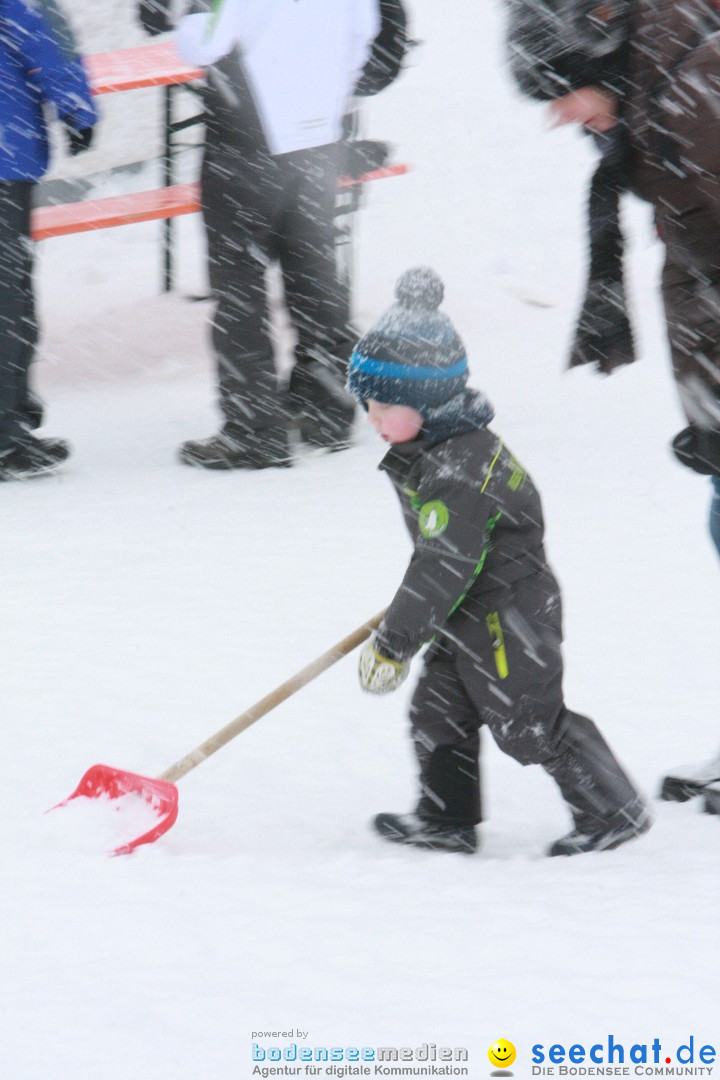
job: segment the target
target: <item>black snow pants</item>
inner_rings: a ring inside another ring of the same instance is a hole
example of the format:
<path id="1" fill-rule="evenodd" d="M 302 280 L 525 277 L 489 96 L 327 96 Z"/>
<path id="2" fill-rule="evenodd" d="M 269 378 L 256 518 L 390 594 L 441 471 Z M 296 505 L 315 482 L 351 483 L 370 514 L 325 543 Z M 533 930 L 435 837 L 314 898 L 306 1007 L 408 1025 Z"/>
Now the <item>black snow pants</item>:
<path id="1" fill-rule="evenodd" d="M 0 451 L 8 449 L 21 438 L 26 429 L 38 427 L 43 417 L 39 401 L 29 391 L 29 371 L 37 341 L 37 328 L 32 277 L 33 251 L 30 235 L 30 215 L 34 182 L 4 181 L 0 183 Z"/>
<path id="2" fill-rule="evenodd" d="M 601 825 L 621 823 L 642 813 L 642 801 L 592 720 L 566 709 L 562 695 L 561 606 L 558 588 L 552 576 L 520 580 L 510 589 L 497 589 L 468 605 L 467 601 L 426 655 L 424 670 L 413 697 L 410 714 L 414 744 L 420 770 L 421 794 L 417 810 L 423 818 L 451 823 L 477 824 L 482 818 L 479 763 L 481 726 L 487 725 L 499 747 L 523 765 L 540 764 L 557 783 L 578 827 L 588 832 Z"/>
<path id="3" fill-rule="evenodd" d="M 299 411 L 311 411 L 316 397 L 323 398 L 322 375 L 326 373 L 331 395 L 336 389 L 346 412 L 349 400 L 344 393 L 344 376 L 354 339 L 349 324 L 348 296 L 339 281 L 336 261 L 334 215 L 340 149 L 338 143 L 277 156 L 255 149 L 241 155 L 228 150 L 209 127 L 202 171 L 202 205 L 207 236 L 210 283 L 217 305 L 212 328 L 212 340 L 217 362 L 219 397 L 226 430 L 239 441 L 245 436 L 284 443 L 289 417 L 289 399 L 280 393 L 273 355 L 266 277 L 269 262 L 279 260 L 283 279 L 284 297 L 297 337 L 292 387 Z M 322 377 L 303 380 L 302 373 L 311 368 Z"/>

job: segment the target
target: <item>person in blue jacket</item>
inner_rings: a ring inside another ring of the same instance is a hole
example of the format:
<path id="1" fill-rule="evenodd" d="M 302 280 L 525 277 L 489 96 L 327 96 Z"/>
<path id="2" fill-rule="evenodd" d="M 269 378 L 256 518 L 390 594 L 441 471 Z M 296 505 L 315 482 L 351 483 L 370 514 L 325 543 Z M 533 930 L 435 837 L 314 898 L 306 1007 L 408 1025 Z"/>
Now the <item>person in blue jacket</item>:
<path id="1" fill-rule="evenodd" d="M 42 423 L 42 406 L 29 387 L 29 371 L 38 336 L 32 276 L 33 264 L 30 217 L 35 186 L 47 170 L 49 159 L 47 107 L 51 107 L 66 128 L 70 153 L 74 155 L 89 148 L 97 115 L 85 73 L 69 25 L 52 0 L 0 0 L 0 481 L 20 479 L 50 471 L 69 456 L 69 447 L 63 440 L 39 438 L 30 433 Z"/>

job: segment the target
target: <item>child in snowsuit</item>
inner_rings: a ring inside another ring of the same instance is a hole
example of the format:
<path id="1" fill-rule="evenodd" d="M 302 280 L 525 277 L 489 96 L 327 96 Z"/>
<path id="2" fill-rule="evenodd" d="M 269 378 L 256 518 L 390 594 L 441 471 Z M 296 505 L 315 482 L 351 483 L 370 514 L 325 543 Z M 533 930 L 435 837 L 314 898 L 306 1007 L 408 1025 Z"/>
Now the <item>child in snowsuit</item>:
<path id="1" fill-rule="evenodd" d="M 442 281 L 430 269 L 407 270 L 396 286 L 397 301 L 357 345 L 350 360 L 347 389 L 367 408 L 370 421 L 391 447 L 380 466 L 395 487 L 415 547 L 410 564 L 380 627 L 360 655 L 361 687 L 374 694 L 396 689 L 407 675 L 411 658 L 426 642 L 425 666 L 411 703 L 412 736 L 420 772 L 420 799 L 412 814 L 382 814 L 375 819 L 375 828 L 385 839 L 432 849 L 471 852 L 477 848 L 476 826 L 481 820 L 478 729 L 486 724 L 498 745 L 523 765 L 538 763 L 554 778 L 573 815 L 574 829 L 551 846 L 549 855 L 566 855 L 613 848 L 649 829 L 651 821 L 647 808 L 592 721 L 565 708 L 562 688 L 561 597 L 543 549 L 543 518 L 538 492 L 525 470 L 489 426 L 494 411 L 480 392 L 466 388 L 468 369 L 465 350 L 450 320 L 438 311 L 444 292 Z"/>

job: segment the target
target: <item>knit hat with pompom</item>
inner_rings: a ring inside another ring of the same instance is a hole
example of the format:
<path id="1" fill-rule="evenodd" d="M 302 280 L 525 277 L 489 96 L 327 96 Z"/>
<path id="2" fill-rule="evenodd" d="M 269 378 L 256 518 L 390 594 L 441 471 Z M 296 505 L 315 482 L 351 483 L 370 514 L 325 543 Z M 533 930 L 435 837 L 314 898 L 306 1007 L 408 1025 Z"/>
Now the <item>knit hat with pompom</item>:
<path id="1" fill-rule="evenodd" d="M 444 296 L 443 282 L 431 268 L 420 267 L 408 270 L 399 278 L 395 289 L 396 301 L 358 342 L 350 358 L 347 386 L 349 393 L 362 403 L 372 400 L 382 403 L 408 405 L 424 415 L 463 392 L 469 376 L 466 351 L 451 321 L 438 310 Z"/>

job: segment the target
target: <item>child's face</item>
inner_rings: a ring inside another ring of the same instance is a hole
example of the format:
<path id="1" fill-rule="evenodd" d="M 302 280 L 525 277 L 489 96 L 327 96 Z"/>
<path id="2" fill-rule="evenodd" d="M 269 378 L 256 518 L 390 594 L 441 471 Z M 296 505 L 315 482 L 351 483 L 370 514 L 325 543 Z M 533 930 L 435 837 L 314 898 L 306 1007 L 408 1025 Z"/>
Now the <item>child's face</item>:
<path id="1" fill-rule="evenodd" d="M 407 442 L 416 438 L 423 426 L 423 419 L 420 413 L 412 407 L 394 404 L 384 404 L 370 399 L 367 403 L 369 421 L 380 436 L 387 442 L 395 444 Z"/>

